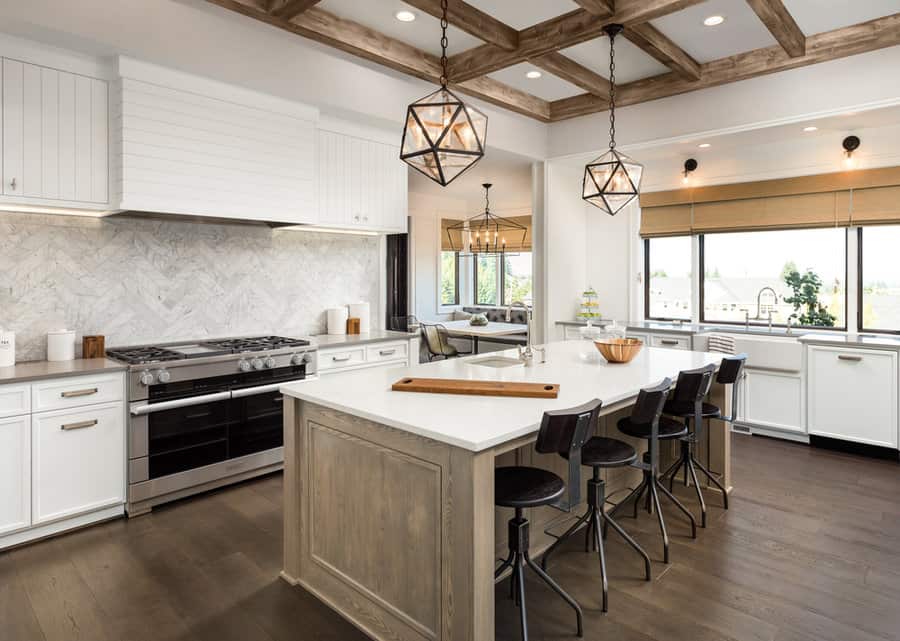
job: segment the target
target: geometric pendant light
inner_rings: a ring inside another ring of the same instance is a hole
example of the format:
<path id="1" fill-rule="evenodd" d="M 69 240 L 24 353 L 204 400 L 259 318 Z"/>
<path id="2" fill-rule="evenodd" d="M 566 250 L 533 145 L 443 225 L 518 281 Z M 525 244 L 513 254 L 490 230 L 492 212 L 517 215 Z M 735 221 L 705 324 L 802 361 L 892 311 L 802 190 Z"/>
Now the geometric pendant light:
<path id="1" fill-rule="evenodd" d="M 641 165 L 626 155 L 615 150 L 615 64 L 614 39 L 623 29 L 622 25 L 612 24 L 603 28 L 610 40 L 610 72 L 609 76 L 610 88 L 610 132 L 609 151 L 589 163 L 585 168 L 582 191 L 582 196 L 584 200 L 613 216 L 638 196 L 643 169 Z"/>
<path id="2" fill-rule="evenodd" d="M 441 48 L 442 46 L 440 89 L 408 106 L 402 141 L 400 159 L 442 186 L 446 186 L 484 156 L 487 126 L 487 117 L 475 108 L 464 104 L 447 86 L 447 0 L 442 0 L 441 4 L 443 13 L 441 21 L 442 33 Z"/>
<path id="3" fill-rule="evenodd" d="M 489 182 L 482 185 L 485 191 L 485 203 L 484 212 L 475 216 L 447 227 L 447 237 L 451 250 L 464 257 L 493 256 L 515 256 L 517 251 L 525 246 L 529 229 L 514 219 L 497 216 L 490 211 L 489 191 L 492 186 Z M 512 249 L 513 253 L 507 251 L 507 246 Z"/>

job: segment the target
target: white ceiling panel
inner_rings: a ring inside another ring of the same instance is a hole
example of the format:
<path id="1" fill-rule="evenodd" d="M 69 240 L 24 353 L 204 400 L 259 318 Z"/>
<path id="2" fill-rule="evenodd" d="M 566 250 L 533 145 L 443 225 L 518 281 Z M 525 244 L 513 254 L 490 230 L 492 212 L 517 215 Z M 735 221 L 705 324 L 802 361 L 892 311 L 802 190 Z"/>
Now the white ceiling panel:
<path id="1" fill-rule="evenodd" d="M 573 0 L 467 0 L 467 2 L 484 12 L 516 29 L 521 30 L 547 20 L 580 8 Z"/>
<path id="2" fill-rule="evenodd" d="M 536 67 L 528 63 L 521 63 L 511 67 L 489 74 L 489 77 L 536 96 L 545 100 L 556 100 L 585 93 L 581 88 Z M 526 73 L 533 70 L 541 71 L 542 77 L 535 79 L 526 78 Z"/>
<path id="3" fill-rule="evenodd" d="M 406 4 L 400 0 L 324 0 L 317 7 L 343 18 L 349 19 L 418 48 L 434 55 L 440 55 L 441 28 L 439 20 Z M 450 25 L 448 32 L 448 53 L 452 55 L 484 43 L 480 40 Z M 416 21 L 405 23 L 395 19 L 395 13 L 400 10 L 413 12 L 416 16 Z"/>
<path id="4" fill-rule="evenodd" d="M 623 37 L 618 37 L 616 41 L 616 78 L 617 84 L 623 84 L 644 78 L 666 73 L 669 69 Z M 605 36 L 568 48 L 560 52 L 566 56 L 606 78 L 609 76 L 609 41 Z"/>
<path id="5" fill-rule="evenodd" d="M 900 0 L 784 0 L 785 6 L 794 18 L 801 29 L 807 36 L 856 24 L 900 12 Z"/>
<path id="6" fill-rule="evenodd" d="M 651 21 L 653 25 L 699 62 L 703 63 L 722 58 L 777 44 L 775 39 L 749 6 L 745 0 L 710 0 L 681 11 Z M 708 27 L 703 24 L 704 19 L 714 15 L 719 15 L 725 18 L 724 23 L 713 27 Z M 871 0 L 852 0 L 864 3 Z"/>

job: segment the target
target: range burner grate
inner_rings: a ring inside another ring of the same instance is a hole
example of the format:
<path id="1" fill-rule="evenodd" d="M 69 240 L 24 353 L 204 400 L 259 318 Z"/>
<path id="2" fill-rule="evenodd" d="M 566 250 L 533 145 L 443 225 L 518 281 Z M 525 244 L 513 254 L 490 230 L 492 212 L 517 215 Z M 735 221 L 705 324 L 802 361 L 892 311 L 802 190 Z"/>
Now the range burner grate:
<path id="1" fill-rule="evenodd" d="M 107 356 L 113 359 L 122 361 L 131 364 L 145 364 L 183 359 L 184 355 L 162 347 L 152 346 L 107 350 Z"/>
<path id="2" fill-rule="evenodd" d="M 220 348 L 229 350 L 234 353 L 260 351 L 290 348 L 308 346 L 310 341 L 277 336 L 265 336 L 261 337 L 252 337 L 229 339 L 217 341 L 208 341 L 204 344 Z"/>

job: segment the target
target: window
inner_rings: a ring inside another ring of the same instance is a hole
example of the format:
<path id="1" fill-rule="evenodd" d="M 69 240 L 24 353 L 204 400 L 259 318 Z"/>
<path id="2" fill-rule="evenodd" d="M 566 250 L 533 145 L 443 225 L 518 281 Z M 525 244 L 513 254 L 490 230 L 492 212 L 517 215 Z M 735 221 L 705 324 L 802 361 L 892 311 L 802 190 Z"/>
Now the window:
<path id="1" fill-rule="evenodd" d="M 786 325 L 790 316 L 797 325 L 846 328 L 846 232 L 842 228 L 812 229 L 712 234 L 701 236 L 701 269 L 703 275 L 701 293 L 701 320 L 707 322 L 744 323 L 748 317 L 751 324 L 768 324 L 770 313 L 773 325 Z"/>
<path id="2" fill-rule="evenodd" d="M 440 262 L 440 305 L 459 305 L 459 253 L 452 251 L 442 251 Z"/>
<path id="3" fill-rule="evenodd" d="M 533 278 L 532 253 L 523 251 L 515 255 L 504 256 L 503 283 L 503 304 L 508 305 L 514 302 L 521 302 L 531 306 L 533 299 Z"/>
<path id="4" fill-rule="evenodd" d="M 859 234 L 860 250 L 859 299 L 859 329 L 869 331 L 900 332 L 900 270 L 897 266 L 897 251 L 900 246 L 900 226 L 860 227 Z"/>
<path id="5" fill-rule="evenodd" d="M 499 259 L 495 256 L 478 256 L 474 258 L 475 266 L 474 272 L 475 282 L 475 305 L 501 305 L 498 286 L 499 278 L 498 268 L 499 264 Z"/>
<path id="6" fill-rule="evenodd" d="M 692 316 L 692 240 L 690 236 L 645 239 L 645 314 L 648 319 L 659 320 L 690 320 Z"/>
<path id="7" fill-rule="evenodd" d="M 533 277 L 532 254 L 529 250 L 503 256 L 502 262 L 499 256 L 478 256 L 475 260 L 475 304 L 499 306 L 508 305 L 514 302 L 522 302 L 530 306 L 533 301 Z"/>

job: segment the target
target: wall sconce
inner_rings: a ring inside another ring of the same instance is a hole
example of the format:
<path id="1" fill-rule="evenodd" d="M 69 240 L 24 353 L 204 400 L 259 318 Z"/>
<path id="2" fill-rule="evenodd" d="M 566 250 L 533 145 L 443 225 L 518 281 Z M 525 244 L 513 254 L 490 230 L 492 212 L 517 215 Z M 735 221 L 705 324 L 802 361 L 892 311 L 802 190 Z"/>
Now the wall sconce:
<path id="1" fill-rule="evenodd" d="M 689 178 L 691 173 L 695 171 L 698 167 L 698 161 L 692 158 L 688 158 L 684 163 L 684 167 L 683 174 L 682 183 L 686 185 L 689 183 Z"/>
<path id="2" fill-rule="evenodd" d="M 842 146 L 845 151 L 844 165 L 846 169 L 853 169 L 856 165 L 856 160 L 853 156 L 853 152 L 857 150 L 861 143 L 860 139 L 856 136 L 851 135 L 844 138 L 842 142 Z"/>

